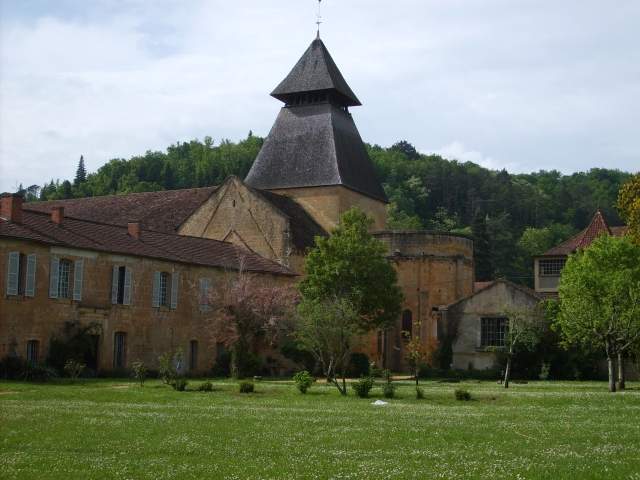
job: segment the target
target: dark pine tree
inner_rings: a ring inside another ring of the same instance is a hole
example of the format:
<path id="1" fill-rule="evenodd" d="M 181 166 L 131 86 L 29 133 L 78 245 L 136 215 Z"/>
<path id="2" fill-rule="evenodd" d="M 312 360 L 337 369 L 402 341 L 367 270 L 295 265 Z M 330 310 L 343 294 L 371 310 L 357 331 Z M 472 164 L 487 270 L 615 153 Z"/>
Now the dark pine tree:
<path id="1" fill-rule="evenodd" d="M 76 172 L 76 175 L 74 181 L 74 185 L 78 185 L 86 181 L 87 172 L 86 171 L 84 160 L 83 156 L 81 155 Z"/>
<path id="2" fill-rule="evenodd" d="M 474 243 L 475 271 L 477 281 L 488 281 L 493 279 L 494 271 L 494 266 L 492 261 L 491 242 L 487 226 L 486 215 L 478 211 L 473 219 L 472 228 L 472 232 Z"/>
<path id="3" fill-rule="evenodd" d="M 62 199 L 68 199 L 73 198 L 73 192 L 71 183 L 67 180 L 65 180 L 61 185 L 61 189 L 60 194 Z"/>

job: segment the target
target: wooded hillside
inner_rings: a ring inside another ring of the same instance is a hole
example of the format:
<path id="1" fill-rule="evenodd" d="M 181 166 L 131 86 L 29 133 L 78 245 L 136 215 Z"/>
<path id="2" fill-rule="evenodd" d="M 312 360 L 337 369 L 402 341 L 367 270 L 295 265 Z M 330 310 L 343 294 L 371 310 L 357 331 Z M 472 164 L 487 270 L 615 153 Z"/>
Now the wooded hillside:
<path id="1" fill-rule="evenodd" d="M 620 220 L 614 206 L 620 185 L 630 178 L 630 174 L 616 170 L 598 169 L 567 175 L 554 170 L 527 174 L 510 174 L 506 170 L 493 171 L 470 162 L 462 163 L 435 155 L 421 155 L 408 142 L 402 141 L 388 148 L 368 145 L 369 153 L 391 202 L 389 206 L 389 228 L 442 230 L 464 233 L 474 238 L 476 247 L 477 280 L 505 277 L 515 282 L 532 285 L 532 255 L 538 254 L 586 226 L 596 209 L 601 208 L 612 225 L 619 224 Z M 129 159 L 112 159 L 94 173 L 85 173 L 83 161 L 73 181 L 51 181 L 42 187 L 32 186 L 25 190 L 29 201 L 45 200 L 205 186 L 219 184 L 230 175 L 245 177 L 264 140 L 250 133 L 246 139 L 236 143 L 225 140 L 216 145 L 211 137 L 173 145 L 164 152 L 149 152 Z"/>

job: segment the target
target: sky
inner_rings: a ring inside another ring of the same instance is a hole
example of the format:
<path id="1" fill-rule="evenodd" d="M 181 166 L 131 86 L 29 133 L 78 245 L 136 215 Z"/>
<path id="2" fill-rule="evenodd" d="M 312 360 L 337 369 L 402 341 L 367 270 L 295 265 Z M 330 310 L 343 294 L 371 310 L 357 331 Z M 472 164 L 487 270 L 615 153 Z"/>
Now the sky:
<path id="1" fill-rule="evenodd" d="M 364 141 L 386 147 L 405 138 L 423 152 L 515 172 L 557 169 L 566 173 L 602 167 L 638 172 L 640 162 L 640 0 L 392 0 L 323 0 L 321 35 L 341 71 L 364 106 L 351 109 Z M 317 4 L 316 0 L 0 0 L 0 191 L 14 191 L 18 184 L 41 184 L 52 179 L 72 179 L 81 154 L 91 173 L 112 158 L 123 158 L 209 135 L 215 140 L 245 138 L 249 130 L 266 137 L 281 105 L 268 94 L 284 78 L 315 36 Z"/>

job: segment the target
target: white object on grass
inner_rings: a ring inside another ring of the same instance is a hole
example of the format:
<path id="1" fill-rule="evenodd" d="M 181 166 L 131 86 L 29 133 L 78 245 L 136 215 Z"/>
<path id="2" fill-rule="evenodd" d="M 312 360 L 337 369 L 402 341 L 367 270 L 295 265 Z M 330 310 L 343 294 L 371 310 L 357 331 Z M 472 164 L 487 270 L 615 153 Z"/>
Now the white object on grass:
<path id="1" fill-rule="evenodd" d="M 381 400 L 377 400 L 374 402 L 372 402 L 372 405 L 379 406 L 383 406 L 388 404 L 389 403 Z"/>

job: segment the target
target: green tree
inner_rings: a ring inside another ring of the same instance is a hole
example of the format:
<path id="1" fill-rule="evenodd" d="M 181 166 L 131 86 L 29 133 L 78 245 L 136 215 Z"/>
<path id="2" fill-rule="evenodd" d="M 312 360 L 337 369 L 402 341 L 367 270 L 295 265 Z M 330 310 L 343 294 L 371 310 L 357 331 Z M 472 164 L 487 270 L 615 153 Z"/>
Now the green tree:
<path id="1" fill-rule="evenodd" d="M 619 386 L 624 388 L 624 358 L 640 341 L 640 247 L 625 237 L 620 238 L 603 235 L 594 241 L 588 248 L 570 256 L 562 273 L 559 290 L 560 304 L 560 312 L 557 322 L 566 344 L 580 345 L 584 348 L 598 348 L 603 350 L 607 357 L 609 380 L 609 391 L 616 392 L 615 373 L 615 361 L 619 364 Z"/>
<path id="2" fill-rule="evenodd" d="M 540 341 L 544 332 L 542 312 L 538 309 L 533 310 L 513 309 L 505 309 L 505 315 L 508 320 L 507 329 L 505 333 L 505 346 L 503 350 L 506 357 L 506 363 L 503 382 L 504 388 L 509 388 L 510 379 L 513 359 L 516 354 L 523 351 L 533 351 Z"/>
<path id="3" fill-rule="evenodd" d="M 475 276 L 478 281 L 488 281 L 493 279 L 494 269 L 492 258 L 491 245 L 486 219 L 486 215 L 478 212 L 474 218 L 472 226 L 472 233 L 474 244 Z"/>
<path id="4" fill-rule="evenodd" d="M 86 182 L 87 178 L 87 173 L 86 171 L 84 159 L 82 155 L 81 155 L 77 168 L 75 177 L 74 181 L 74 185 L 77 186 L 81 184 L 82 183 Z"/>
<path id="5" fill-rule="evenodd" d="M 328 238 L 317 237 L 315 248 L 311 250 L 305 261 L 306 278 L 300 283 L 300 292 L 307 301 L 323 301 L 336 299 L 347 299 L 354 307 L 358 313 L 358 323 L 363 331 L 389 326 L 400 316 L 402 293 L 397 284 L 397 276 L 393 267 L 386 257 L 386 247 L 368 233 L 373 221 L 357 208 L 353 208 L 342 215 L 340 224 Z"/>
<path id="6" fill-rule="evenodd" d="M 631 178 L 628 182 L 623 185 L 619 192 L 617 203 L 617 207 L 620 214 L 627 224 L 629 229 L 629 235 L 640 245 L 640 172 Z"/>
<path id="7" fill-rule="evenodd" d="M 359 314 L 354 305 L 346 298 L 336 297 L 332 299 L 317 300 L 313 299 L 303 299 L 299 306 L 294 335 L 301 347 L 312 354 L 320 366 L 327 381 L 335 385 L 341 395 L 347 395 L 346 374 L 349 364 L 350 356 L 361 332 L 359 326 Z"/>

